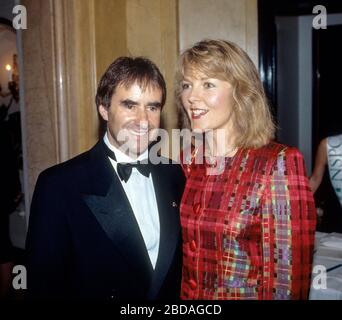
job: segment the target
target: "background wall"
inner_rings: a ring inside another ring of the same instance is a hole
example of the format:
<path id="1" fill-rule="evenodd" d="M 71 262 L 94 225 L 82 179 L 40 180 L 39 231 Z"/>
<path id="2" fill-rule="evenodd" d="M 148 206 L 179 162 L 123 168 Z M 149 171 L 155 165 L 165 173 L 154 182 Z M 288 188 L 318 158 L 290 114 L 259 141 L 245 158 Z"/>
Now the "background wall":
<path id="1" fill-rule="evenodd" d="M 55 63 L 54 58 L 55 56 L 54 45 L 53 22 L 50 15 L 45 13 L 52 12 L 51 1 L 36 0 L 31 1 L 23 1 L 28 13 L 28 29 L 23 32 L 23 51 L 24 61 L 23 70 L 25 89 L 25 99 L 24 104 L 25 112 L 26 134 L 27 153 L 28 187 L 29 188 L 27 197 L 31 198 L 36 179 L 41 170 L 58 162 L 58 138 L 57 131 L 58 123 L 56 103 L 56 87 L 59 83 L 56 78 Z"/>
<path id="2" fill-rule="evenodd" d="M 140 55 L 149 57 L 157 64 L 165 78 L 167 86 L 167 100 L 162 113 L 162 126 L 169 131 L 177 126 L 177 113 L 174 104 L 173 94 L 174 88 L 174 75 L 178 53 L 177 0 L 127 0 L 127 52 L 131 55 Z"/>
<path id="3" fill-rule="evenodd" d="M 179 36 L 180 50 L 182 51 L 196 42 L 205 38 L 223 39 L 233 41 L 247 51 L 254 63 L 258 66 L 258 28 L 257 5 L 257 0 L 179 0 Z"/>

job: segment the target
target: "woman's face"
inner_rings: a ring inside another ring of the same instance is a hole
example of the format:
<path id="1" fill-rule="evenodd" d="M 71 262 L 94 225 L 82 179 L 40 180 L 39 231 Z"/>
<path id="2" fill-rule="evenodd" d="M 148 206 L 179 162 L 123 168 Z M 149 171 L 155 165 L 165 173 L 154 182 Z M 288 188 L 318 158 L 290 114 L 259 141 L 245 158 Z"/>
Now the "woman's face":
<path id="1" fill-rule="evenodd" d="M 199 131 L 204 131 L 221 129 L 232 130 L 232 114 L 233 106 L 232 87 L 229 82 L 209 77 L 202 73 L 198 73 L 194 72 L 190 69 L 185 71 L 184 77 L 182 83 L 181 101 L 189 117 L 191 124 L 191 129 Z"/>

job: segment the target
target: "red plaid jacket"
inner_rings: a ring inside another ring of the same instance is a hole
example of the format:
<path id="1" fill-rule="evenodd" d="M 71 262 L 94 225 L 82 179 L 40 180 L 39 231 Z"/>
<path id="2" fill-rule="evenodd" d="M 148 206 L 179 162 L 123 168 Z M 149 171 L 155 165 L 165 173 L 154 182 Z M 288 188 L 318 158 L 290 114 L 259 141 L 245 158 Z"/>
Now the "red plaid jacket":
<path id="1" fill-rule="evenodd" d="M 312 193 L 308 185 L 303 158 L 297 149 L 284 146 L 273 142 L 259 149 L 239 150 L 235 156 L 224 160 L 222 173 L 217 175 L 208 174 L 208 164 L 195 164 L 202 155 L 196 155 L 188 165 L 182 165 L 188 178 L 181 205 L 181 221 L 183 233 L 183 266 L 181 299 L 306 299 L 309 291 L 316 221 L 316 212 Z"/>

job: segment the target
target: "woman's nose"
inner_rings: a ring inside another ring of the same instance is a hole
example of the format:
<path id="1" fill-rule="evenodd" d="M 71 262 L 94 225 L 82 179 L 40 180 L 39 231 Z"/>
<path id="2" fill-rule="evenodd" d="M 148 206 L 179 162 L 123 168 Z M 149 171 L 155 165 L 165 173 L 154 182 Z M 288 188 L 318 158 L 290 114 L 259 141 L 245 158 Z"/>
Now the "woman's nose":
<path id="1" fill-rule="evenodd" d="M 188 100 L 191 103 L 193 103 L 199 100 L 201 96 L 201 93 L 199 89 L 195 87 L 193 87 L 189 93 Z"/>

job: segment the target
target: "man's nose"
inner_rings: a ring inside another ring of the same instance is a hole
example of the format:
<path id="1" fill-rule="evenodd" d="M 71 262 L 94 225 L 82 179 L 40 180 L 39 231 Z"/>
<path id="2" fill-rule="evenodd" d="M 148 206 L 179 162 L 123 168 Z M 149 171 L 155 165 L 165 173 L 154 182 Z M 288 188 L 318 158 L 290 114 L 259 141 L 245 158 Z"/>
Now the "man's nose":
<path id="1" fill-rule="evenodd" d="M 148 117 L 147 110 L 143 109 L 144 110 L 140 109 L 137 112 L 137 116 L 136 118 L 137 122 L 141 123 L 142 122 L 148 122 Z"/>

